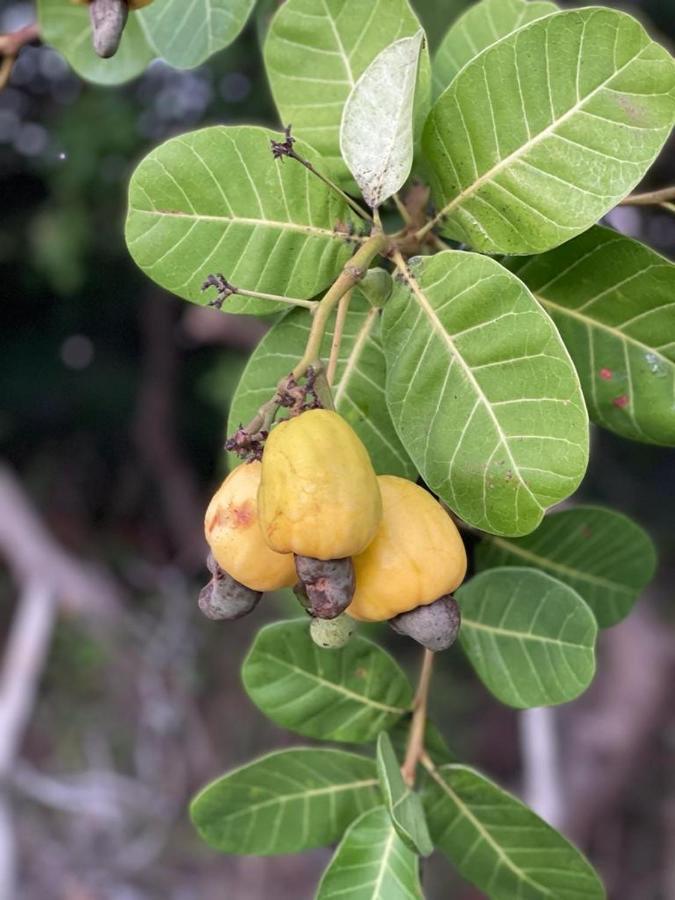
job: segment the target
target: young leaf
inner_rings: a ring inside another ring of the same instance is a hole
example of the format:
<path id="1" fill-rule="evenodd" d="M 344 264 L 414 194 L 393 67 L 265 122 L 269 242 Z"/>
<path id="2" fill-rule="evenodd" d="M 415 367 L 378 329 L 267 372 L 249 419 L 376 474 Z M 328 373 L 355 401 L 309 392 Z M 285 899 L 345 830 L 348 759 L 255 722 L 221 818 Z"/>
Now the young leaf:
<path id="1" fill-rule="evenodd" d="M 262 855 L 291 853 L 331 844 L 339 839 L 350 822 L 357 816 L 381 803 L 374 761 L 351 753 L 327 749 L 296 748 L 274 752 L 223 776 L 206 787 L 195 797 L 191 805 L 191 818 L 202 838 L 211 846 L 224 853 Z"/>
<path id="2" fill-rule="evenodd" d="M 346 187 L 351 181 L 348 169 L 340 156 L 339 137 L 344 104 L 360 76 L 380 52 L 394 41 L 417 34 L 421 25 L 407 0 L 286 0 L 273 19 L 265 44 L 264 57 L 273 97 L 283 123 L 293 123 L 295 133 L 320 151 L 322 162 Z M 423 51 L 420 67 L 420 102 L 415 114 L 416 123 L 420 128 L 428 111 L 428 94 L 430 90 L 430 65 L 427 51 Z"/>
<path id="3" fill-rule="evenodd" d="M 37 12 L 41 35 L 45 42 L 54 46 L 66 59 L 78 75 L 87 80 L 101 85 L 117 85 L 137 77 L 157 54 L 147 39 L 138 13 L 132 12 L 129 16 L 117 53 L 111 59 L 102 59 L 93 51 L 89 9 L 85 6 L 77 6 L 63 0 L 38 0 Z"/>
<path id="4" fill-rule="evenodd" d="M 319 885 L 316 900 L 333 900 L 337 898 L 353 900 L 424 900 L 419 878 L 417 857 L 398 837 L 387 811 L 381 806 L 365 813 L 350 825 Z"/>
<path id="5" fill-rule="evenodd" d="M 342 156 L 355 179 L 367 204 L 372 208 L 379 206 L 401 188 L 409 176 L 413 160 L 414 139 L 413 134 L 413 110 L 419 58 L 424 36 L 420 29 L 415 36 L 399 39 L 380 52 L 357 81 L 344 107 L 340 133 L 340 147 Z"/>
<path id="6" fill-rule="evenodd" d="M 591 610 L 577 593 L 567 585 L 536 569 L 507 567 L 488 570 L 474 577 L 455 593 L 462 609 L 461 645 L 482 682 L 501 702 L 517 708 L 527 708 L 560 704 L 574 699 L 589 686 L 595 671 L 595 648 L 597 625 Z"/>
<path id="7" fill-rule="evenodd" d="M 464 67 L 433 108 L 425 126 L 422 144 L 431 169 L 432 193 L 444 234 L 489 253 L 531 254 L 548 250 L 586 230 L 610 209 L 640 181 L 668 137 L 675 117 L 675 60 L 661 47 L 652 41 L 639 23 L 622 12 L 599 7 L 556 13 L 529 24 L 493 45 Z"/>
<path id="8" fill-rule="evenodd" d="M 394 752 L 390 737 L 383 731 L 377 740 L 377 768 L 385 804 L 397 834 L 410 850 L 423 856 L 427 856 L 434 852 L 420 795 L 411 790 L 403 781 L 399 763 Z"/>
<path id="9" fill-rule="evenodd" d="M 556 323 L 577 367 L 590 414 L 597 424 L 632 440 L 675 446 L 675 265 L 646 246 L 609 229 L 597 226 L 565 245 L 542 256 L 524 260 L 510 260 L 506 264 L 522 278 Z"/>
<path id="10" fill-rule="evenodd" d="M 172 66 L 183 69 L 193 68 L 204 62 L 208 57 L 232 43 L 242 30 L 255 4 L 255 0 L 193 0 L 189 4 L 184 0 L 158 0 L 143 9 L 140 13 L 146 31 L 159 56 Z"/>
<path id="11" fill-rule="evenodd" d="M 596 873 L 578 850 L 522 803 L 477 772 L 463 765 L 448 765 L 436 770 L 424 796 L 430 828 L 435 843 L 457 868 L 461 875 L 494 900 L 512 900 L 516 898 L 560 900 L 604 900 L 605 891 Z"/>
<path id="12" fill-rule="evenodd" d="M 433 59 L 432 72 L 434 95 L 439 96 L 465 64 L 481 53 L 485 49 L 521 27 L 539 18 L 558 11 L 556 4 L 545 0 L 483 0 L 469 8 L 452 26 L 445 35 Z"/>
<path id="13" fill-rule="evenodd" d="M 522 536 L 537 527 L 546 508 L 573 493 L 583 476 L 588 460 L 588 423 L 578 378 L 555 327 L 524 286 L 493 259 L 460 251 L 450 251 L 412 260 L 405 280 L 399 280 L 383 314 L 383 336 L 387 365 L 387 400 L 395 427 L 410 456 L 427 482 L 464 520 L 487 532 Z"/>
<path id="14" fill-rule="evenodd" d="M 243 666 L 242 674 L 245 689 L 255 704 L 270 718 L 283 727 L 317 739 L 360 743 L 374 740 L 380 731 L 390 727 L 410 709 L 412 690 L 406 677 L 393 658 L 381 648 L 362 637 L 354 634 L 345 647 L 335 650 L 320 650 L 310 638 L 307 619 L 269 624 L 259 632 Z"/>
<path id="15" fill-rule="evenodd" d="M 398 438 L 387 409 L 384 390 L 386 368 L 380 337 L 380 311 L 370 306 L 356 289 L 346 318 L 334 386 L 334 399 L 337 410 L 354 428 L 370 452 L 375 469 L 381 474 L 392 474 L 415 479 L 416 471 Z M 293 310 L 274 326 L 257 346 L 250 358 L 234 395 L 229 416 L 228 433 L 232 433 L 240 424 L 248 422 L 261 404 L 273 395 L 277 382 L 287 374 L 303 353 L 308 338 L 311 321 L 305 310 Z M 322 357 L 328 359 L 333 333 L 332 324 L 323 336 Z"/>
<path id="16" fill-rule="evenodd" d="M 581 506 L 548 514 L 534 534 L 518 539 L 488 537 L 478 545 L 475 558 L 478 571 L 503 566 L 531 566 L 546 572 L 575 589 L 590 607 L 600 627 L 613 626 L 627 615 L 639 594 L 653 577 L 656 565 L 656 553 L 653 543 L 644 530 L 627 517 L 612 510 L 586 506 Z"/>
<path id="17" fill-rule="evenodd" d="M 262 128 L 250 126 L 223 127 L 218 125 L 174 138 L 152 151 L 140 164 L 131 178 L 126 236 L 133 259 L 156 283 L 186 299 L 203 304 L 214 297 L 200 291 L 208 274 L 221 273 L 236 287 L 302 299 L 313 297 L 335 278 L 353 251 L 353 240 L 344 235 L 344 227 L 354 221 L 347 204 L 304 167 L 291 161 L 275 161 L 270 151 L 270 139 L 279 135 Z M 279 303 L 233 296 L 226 301 L 226 311 L 261 315 L 279 311 Z M 297 147 L 302 156 L 317 159 L 311 148 L 298 142 Z"/>

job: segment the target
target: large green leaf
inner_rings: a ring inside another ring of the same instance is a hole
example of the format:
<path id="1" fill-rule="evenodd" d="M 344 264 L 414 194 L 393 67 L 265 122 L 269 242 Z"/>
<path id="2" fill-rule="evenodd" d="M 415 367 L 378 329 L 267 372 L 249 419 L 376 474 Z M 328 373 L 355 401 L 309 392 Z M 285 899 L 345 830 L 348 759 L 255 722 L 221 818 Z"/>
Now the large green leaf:
<path id="1" fill-rule="evenodd" d="M 530 254 L 551 249 L 589 228 L 640 181 L 668 137 L 675 118 L 675 60 L 661 47 L 652 41 L 639 23 L 624 13 L 600 7 L 558 13 L 535 21 L 493 45 L 465 66 L 434 106 L 424 129 L 423 146 L 431 168 L 432 190 L 444 234 L 487 252 Z"/>
<path id="2" fill-rule="evenodd" d="M 242 675 L 246 691 L 257 706 L 277 724 L 306 736 L 320 739 L 358 743 L 374 740 L 382 729 L 387 729 L 409 710 L 413 693 L 407 678 L 393 658 L 381 648 L 356 634 L 344 648 L 333 650 L 320 650 L 309 636 L 307 619 L 269 624 L 259 632 L 243 666 Z"/>
<path id="3" fill-rule="evenodd" d="M 271 855 L 296 852 L 333 843 L 340 838 L 351 821 L 365 811 L 381 803 L 374 761 L 355 754 L 329 749 L 297 748 L 275 752 L 229 773 L 204 788 L 191 803 L 191 817 L 202 838 L 210 845 L 221 852 L 236 854 Z"/>
<path id="4" fill-rule="evenodd" d="M 392 418 L 403 444 L 426 481 L 465 521 L 491 533 L 520 535 L 536 529 L 546 508 L 574 492 L 584 473 L 588 456 L 588 423 L 578 378 L 554 325 L 522 283 L 491 258 L 458 251 L 446 251 L 431 257 L 413 259 L 404 279 L 398 281 L 384 312 L 383 335 L 387 365 L 387 399 Z"/>
<path id="5" fill-rule="evenodd" d="M 641 591 L 653 577 L 656 565 L 656 553 L 652 542 L 644 530 L 627 517 L 612 510 L 595 507 L 581 506 L 549 514 L 533 534 L 517 539 L 486 537 L 477 547 L 475 558 L 478 571 L 501 566 L 528 566 L 537 568 L 552 575 L 574 588 L 591 608 L 600 626 L 607 627 L 617 623 L 627 615 Z"/>
<path id="6" fill-rule="evenodd" d="M 524 260 L 511 260 L 506 263 L 522 278 L 555 321 L 577 367 L 590 414 L 596 423 L 630 439 L 675 446 L 675 265 L 646 246 L 609 229 L 598 226 L 563 246 L 542 256 Z"/>
<path id="7" fill-rule="evenodd" d="M 370 900 L 424 900 L 419 879 L 417 856 L 399 839 L 385 808 L 379 807 L 363 814 L 349 827 L 320 883 L 316 900 Z"/>
<path id="8" fill-rule="evenodd" d="M 200 291 L 207 274 L 222 273 L 236 287 L 304 299 L 314 296 L 331 282 L 352 253 L 354 239 L 344 235 L 344 225 L 354 220 L 345 202 L 305 168 L 292 161 L 274 161 L 270 151 L 271 130 L 250 126 L 208 128 L 171 139 L 151 152 L 140 164 L 131 179 L 126 234 L 129 250 L 139 266 L 161 286 L 193 302 L 205 303 L 210 298 Z M 280 311 L 280 304 L 234 296 L 229 297 L 226 308 L 229 312 L 263 314 Z M 315 159 L 310 147 L 298 143 L 299 152 Z"/>
<path id="9" fill-rule="evenodd" d="M 65 0 L 38 0 L 38 17 L 42 38 L 57 49 L 82 78 L 99 84 L 114 85 L 122 83 L 140 75 L 156 54 L 146 37 L 139 13 L 131 12 L 116 55 L 109 59 L 102 59 L 93 51 L 89 13 L 87 6 L 77 6 Z"/>
<path id="10" fill-rule="evenodd" d="M 183 69 L 195 67 L 205 61 L 208 57 L 232 43 L 244 26 L 255 4 L 254 0 L 165 0 L 156 1 L 142 10 L 140 14 L 147 33 L 158 54 L 171 65 Z"/>
<path id="11" fill-rule="evenodd" d="M 377 744 L 377 768 L 385 804 L 398 836 L 410 850 L 423 856 L 431 855 L 433 848 L 420 796 L 405 784 L 401 773 L 400 764 L 396 756 L 388 733 L 382 732 L 379 736 Z"/>
<path id="12" fill-rule="evenodd" d="M 436 96 L 440 95 L 463 66 L 485 49 L 517 29 L 543 16 L 558 11 L 556 4 L 545 0 L 484 0 L 468 9 L 449 29 L 434 56 L 432 69 L 433 87 Z"/>
<path id="13" fill-rule="evenodd" d="M 425 790 L 425 803 L 432 835 L 437 846 L 454 864 L 462 876 L 482 890 L 493 900 L 603 900 L 605 891 L 596 873 L 578 850 L 522 803 L 477 772 L 465 766 L 447 765 L 433 773 L 435 779 Z"/>
<path id="14" fill-rule="evenodd" d="M 462 612 L 461 644 L 469 660 L 486 687 L 502 702 L 519 709 L 559 704 L 574 699 L 589 686 L 595 671 L 595 648 L 597 625 L 591 609 L 571 587 L 536 569 L 504 567 L 491 569 L 474 577 L 456 592 Z"/>
<path id="15" fill-rule="evenodd" d="M 380 311 L 371 307 L 356 290 L 345 322 L 334 386 L 335 407 L 355 429 L 371 454 L 374 466 L 379 473 L 415 478 L 415 469 L 399 440 L 387 410 L 384 391 L 385 379 L 385 361 L 380 339 Z M 233 398 L 228 425 L 228 433 L 252 418 L 258 407 L 273 395 L 277 382 L 291 370 L 304 351 L 311 320 L 305 310 L 293 310 L 272 328 L 259 344 L 250 358 Z M 325 360 L 329 354 L 333 331 L 330 324 L 323 341 L 322 354 Z"/>
<path id="16" fill-rule="evenodd" d="M 295 132 L 320 152 L 324 163 L 344 184 L 350 181 L 349 171 L 340 156 L 339 135 L 344 104 L 360 75 L 383 49 L 400 38 L 414 36 L 421 27 L 407 0 L 286 0 L 272 21 L 265 44 L 264 57 L 273 96 L 283 124 L 292 123 Z M 428 91 L 430 87 L 430 67 L 428 52 L 424 50 L 420 68 L 420 100 L 416 116 L 420 127 L 428 110 Z"/>

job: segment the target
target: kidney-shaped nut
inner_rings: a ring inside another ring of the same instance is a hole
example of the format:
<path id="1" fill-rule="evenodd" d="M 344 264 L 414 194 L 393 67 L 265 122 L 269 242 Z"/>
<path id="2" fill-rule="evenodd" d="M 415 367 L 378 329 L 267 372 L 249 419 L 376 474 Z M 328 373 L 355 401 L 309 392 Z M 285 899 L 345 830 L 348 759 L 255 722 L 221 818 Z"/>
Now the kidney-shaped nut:
<path id="1" fill-rule="evenodd" d="M 306 609 L 314 617 L 325 619 L 333 619 L 340 615 L 349 605 L 353 597 L 355 585 L 354 568 L 351 558 L 325 560 L 296 556 L 295 561 L 297 573 L 302 590 L 307 599 Z"/>
<path id="2" fill-rule="evenodd" d="M 402 614 L 392 619 L 389 624 L 397 633 L 411 637 L 428 650 L 438 652 L 448 648 L 456 641 L 461 625 L 460 607 L 451 595 L 440 598 L 431 604 L 420 606 L 413 610 Z"/>
<path id="3" fill-rule="evenodd" d="M 231 621 L 243 617 L 253 610 L 261 598 L 261 593 L 253 590 L 238 582 L 225 572 L 213 578 L 199 593 L 199 608 L 206 617 L 213 620 Z"/>
<path id="4" fill-rule="evenodd" d="M 360 552 L 368 545 L 376 533 L 382 512 L 379 486 L 367 450 L 349 424 L 337 413 L 326 410 L 310 410 L 277 425 L 267 440 L 262 461 L 262 478 L 258 499 L 261 527 L 269 546 L 276 551 L 325 560 L 345 558 Z"/>
<path id="5" fill-rule="evenodd" d="M 383 505 L 382 521 L 372 542 L 362 553 L 353 558 L 357 586 L 347 613 L 355 619 L 366 621 L 383 621 L 426 604 L 454 591 L 462 582 L 466 573 L 467 561 L 464 545 L 454 522 L 431 494 L 412 482 L 395 476 L 378 476 Z"/>
<path id="6" fill-rule="evenodd" d="M 258 518 L 257 497 L 261 474 L 261 465 L 258 461 L 238 465 L 228 476 L 212 498 L 205 515 L 205 536 L 214 557 L 219 566 L 239 582 L 256 591 L 268 591 L 294 585 L 296 579 L 294 559 L 292 554 L 279 554 L 270 549 L 263 537 Z"/>

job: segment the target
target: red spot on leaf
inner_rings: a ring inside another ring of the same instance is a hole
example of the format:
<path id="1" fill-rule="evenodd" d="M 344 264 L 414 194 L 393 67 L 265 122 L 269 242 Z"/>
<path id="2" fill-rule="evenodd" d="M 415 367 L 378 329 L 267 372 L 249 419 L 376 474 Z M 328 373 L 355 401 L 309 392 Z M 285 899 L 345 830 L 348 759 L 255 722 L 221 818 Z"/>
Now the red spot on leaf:
<path id="1" fill-rule="evenodd" d="M 614 398 L 612 402 L 615 407 L 622 409 L 626 407 L 629 403 L 629 399 L 627 395 L 623 394 L 618 396 Z"/>
<path id="2" fill-rule="evenodd" d="M 602 368 L 599 373 L 600 378 L 607 381 L 611 380 L 613 376 L 613 372 L 607 368 Z"/>

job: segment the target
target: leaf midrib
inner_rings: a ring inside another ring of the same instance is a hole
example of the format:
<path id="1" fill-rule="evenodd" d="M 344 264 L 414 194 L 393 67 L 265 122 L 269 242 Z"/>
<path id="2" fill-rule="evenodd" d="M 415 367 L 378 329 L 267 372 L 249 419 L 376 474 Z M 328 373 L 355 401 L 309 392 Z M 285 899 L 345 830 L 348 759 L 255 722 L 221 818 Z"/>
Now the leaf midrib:
<path id="1" fill-rule="evenodd" d="M 512 638 L 527 642 L 535 642 L 552 645 L 571 648 L 577 651 L 583 651 L 592 650 L 591 646 L 580 643 L 574 643 L 559 639 L 555 639 L 529 632 L 523 632 L 483 623 L 470 619 L 463 612 L 462 617 L 462 628 L 473 629 L 480 631 L 484 631 L 494 635 Z"/>
<path id="2" fill-rule="evenodd" d="M 333 794 L 348 790 L 353 790 L 364 787 L 373 787 L 378 785 L 378 780 L 375 778 L 334 785 L 335 784 L 320 788 L 313 788 L 291 794 L 278 795 L 267 800 L 251 804 L 226 816 L 224 821 L 228 822 L 243 815 L 277 804 L 285 803 L 300 799 Z"/>
<path id="3" fill-rule="evenodd" d="M 365 321 L 358 331 L 357 336 L 349 355 L 337 389 L 335 393 L 334 403 L 337 408 L 346 392 L 350 380 L 356 368 L 370 336 L 374 324 L 380 311 L 379 309 L 373 308 L 367 313 Z"/>

